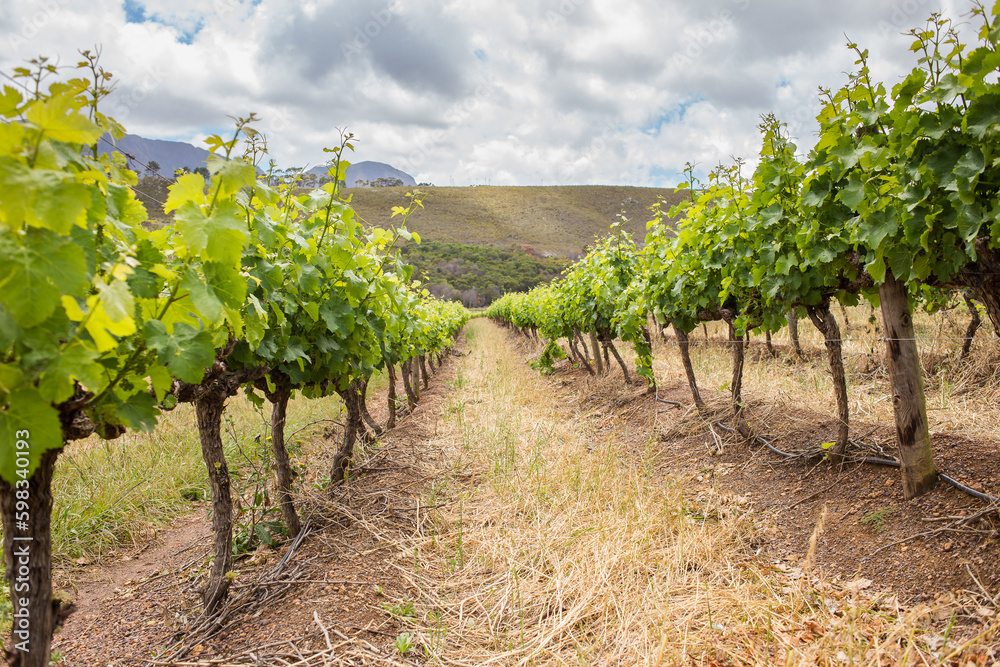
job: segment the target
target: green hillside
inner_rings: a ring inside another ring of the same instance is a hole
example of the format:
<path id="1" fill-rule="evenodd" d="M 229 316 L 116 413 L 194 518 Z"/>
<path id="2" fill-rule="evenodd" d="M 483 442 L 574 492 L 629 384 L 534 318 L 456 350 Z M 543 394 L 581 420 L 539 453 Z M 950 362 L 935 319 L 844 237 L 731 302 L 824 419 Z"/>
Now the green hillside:
<path id="1" fill-rule="evenodd" d="M 428 240 L 450 243 L 474 244 L 504 247 L 529 246 L 534 253 L 567 257 L 580 252 L 597 236 L 606 235 L 615 215 L 623 210 L 630 221 L 626 228 L 639 240 L 645 237 L 646 222 L 652 217 L 649 208 L 661 197 L 671 204 L 680 197 L 673 190 L 622 186 L 477 186 L 473 187 L 425 187 L 424 209 L 411 216 L 409 228 Z M 352 204 L 360 216 L 370 224 L 387 227 L 399 222 L 390 220 L 391 207 L 406 204 L 405 194 L 412 188 L 354 188 L 346 191 L 354 196 Z"/>
<path id="2" fill-rule="evenodd" d="M 414 277 L 422 280 L 429 291 L 440 298 L 458 300 L 470 308 L 487 306 L 508 291 L 526 291 L 559 275 L 571 263 L 566 258 L 535 257 L 519 247 L 500 248 L 483 245 L 443 243 L 424 239 L 421 244 L 407 243 L 402 250 L 403 259 L 414 267 Z"/>

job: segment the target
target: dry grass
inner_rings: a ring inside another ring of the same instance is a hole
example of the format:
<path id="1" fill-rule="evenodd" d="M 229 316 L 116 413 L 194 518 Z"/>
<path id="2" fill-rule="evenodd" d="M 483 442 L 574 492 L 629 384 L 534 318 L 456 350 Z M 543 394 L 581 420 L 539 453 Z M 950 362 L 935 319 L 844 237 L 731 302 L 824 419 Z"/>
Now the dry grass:
<path id="1" fill-rule="evenodd" d="M 570 186 L 516 187 L 495 186 L 491 187 L 425 187 L 424 209 L 416 211 L 407 226 L 428 240 L 500 246 L 531 245 L 538 251 L 565 257 L 571 253 L 578 253 L 597 236 L 605 238 L 616 215 L 624 210 L 630 221 L 624 228 L 638 240 L 645 237 L 645 223 L 652 217 L 649 208 L 660 197 L 674 203 L 682 196 L 672 190 L 623 186 Z M 384 227 L 395 226 L 399 220 L 390 218 L 392 206 L 405 205 L 405 194 L 413 188 L 354 188 L 346 191 L 352 195 L 352 205 L 361 217 L 372 224 Z"/>
<path id="2" fill-rule="evenodd" d="M 932 315 L 918 313 L 914 316 L 919 345 L 926 374 L 925 391 L 931 432 L 941 431 L 973 438 L 995 438 L 1000 428 L 1000 343 L 986 319 L 976 336 L 969 360 L 959 361 L 958 356 L 967 321 L 964 314 L 951 312 Z M 788 357 L 792 349 L 785 330 L 774 336 L 774 345 L 780 349 L 780 359 L 773 359 L 763 350 L 764 336 L 754 336 L 744 372 L 743 398 L 777 409 L 790 406 L 836 417 L 836 406 L 822 334 L 807 320 L 799 320 L 800 339 L 806 360 L 794 364 Z M 894 419 L 880 327 L 870 322 L 870 309 L 864 306 L 847 309 L 850 327 L 845 327 L 843 315 L 838 309 L 835 314 L 841 326 L 852 420 L 891 425 Z M 732 354 L 725 344 L 728 334 L 723 323 L 707 324 L 709 341 L 706 345 L 702 327 L 693 332 L 691 354 L 700 389 L 728 393 L 732 375 Z M 674 342 L 654 344 L 654 370 L 659 382 L 683 381 L 684 371 Z"/>
<path id="3" fill-rule="evenodd" d="M 411 625 L 431 662 L 452 665 L 721 665 L 934 664 L 996 637 L 996 621 L 962 638 L 957 630 L 946 636 L 947 619 L 960 608 L 954 603 L 904 609 L 893 596 L 868 594 L 869 581 L 831 582 L 812 571 L 809 554 L 794 568 L 763 561 L 755 544 L 765 525 L 741 499 L 681 488 L 676 480 L 654 476 L 651 456 L 626 452 L 614 443 L 597 445 L 580 413 L 579 397 L 561 395 L 503 340 L 503 333 L 485 321 L 469 324 L 472 352 L 462 361 L 438 436 L 429 445 L 444 449 L 448 464 L 422 502 L 435 509 L 422 515 L 417 533 L 402 549 L 400 567 L 418 595 Z"/>

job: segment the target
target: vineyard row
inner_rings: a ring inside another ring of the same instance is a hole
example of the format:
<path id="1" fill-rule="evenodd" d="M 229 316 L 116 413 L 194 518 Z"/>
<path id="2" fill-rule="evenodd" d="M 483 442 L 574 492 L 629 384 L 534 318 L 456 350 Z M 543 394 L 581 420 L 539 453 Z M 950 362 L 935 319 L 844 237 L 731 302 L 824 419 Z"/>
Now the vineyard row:
<path id="1" fill-rule="evenodd" d="M 567 339 L 570 356 L 591 373 L 602 373 L 611 353 L 628 380 L 629 370 L 612 342 L 616 338 L 634 345 L 638 373 L 654 389 L 650 320 L 674 330 L 693 401 L 702 414 L 706 412 L 689 355 L 689 336 L 702 322 L 721 321 L 727 325 L 734 360 L 730 396 L 733 429 L 744 439 L 754 437 L 746 421 L 742 389 L 745 336 L 752 331 L 768 336 L 806 316 L 824 336 L 837 406 L 838 434 L 827 454 L 834 463 L 845 460 L 849 437 L 850 415 L 840 329 L 832 305 L 852 306 L 864 299 L 881 310 L 905 499 L 928 492 L 937 483 L 912 309 L 919 306 L 932 312 L 965 301 L 974 317 L 967 340 L 973 337 L 983 311 L 1000 333 L 1000 71 L 1000 1 L 990 9 L 976 4 L 971 17 L 978 25 L 978 43 L 969 46 L 949 20 L 937 15 L 909 33 L 917 62 L 912 71 L 890 90 L 870 76 L 867 51 L 852 43 L 857 67 L 840 90 L 822 90 L 818 142 L 804 157 L 773 113 L 761 117 L 762 144 L 756 169 L 747 176 L 743 159 L 711 170 L 706 183 L 696 182 L 693 165 L 687 165 L 688 182 L 679 186 L 687 198 L 667 212 L 665 204 L 655 206 L 642 249 L 622 229 L 623 218 L 559 281 L 524 294 L 508 295 L 489 308 L 485 315 L 547 340 L 539 365 L 548 366 L 563 352 L 556 341 Z"/>
<path id="2" fill-rule="evenodd" d="M 284 439 L 285 410 L 294 391 L 311 398 L 338 393 L 347 412 L 341 444 L 331 457 L 330 485 L 344 483 L 357 439 L 375 437 L 413 407 L 435 361 L 440 364 L 469 315 L 459 304 L 437 301 L 411 279 L 412 269 L 400 259 L 399 240 L 420 238 L 406 230 L 406 219 L 421 203 L 418 193 L 392 212 L 401 222 L 392 232 L 363 225 L 341 193 L 352 136 L 346 135 L 330 152 L 330 183 L 300 195 L 290 186 L 272 187 L 262 164 L 267 155 L 266 139 L 253 128 L 254 116 L 237 119 L 232 138 L 210 137 L 209 182 L 200 174 L 183 174 L 170 188 L 165 207 L 174 222 L 154 231 L 145 227 L 146 211 L 133 192 L 137 177 L 119 153 L 99 156 L 98 143 L 106 133 L 119 140 L 125 129 L 99 110 L 110 80 L 94 53 L 83 52 L 80 78 L 57 81 L 59 70 L 42 58 L 14 72 L 23 89 L 5 86 L 0 97 L 0 396 L 0 496 L 6 573 L 14 619 L 10 664 L 37 667 L 49 665 L 51 637 L 63 613 L 52 595 L 50 525 L 53 499 L 52 476 L 57 458 L 67 443 L 93 435 L 113 439 L 128 431 L 153 431 L 162 412 L 182 403 L 192 403 L 213 498 L 214 559 L 202 597 L 206 616 L 214 615 L 228 595 L 233 551 L 233 494 L 220 431 L 226 400 L 243 389 L 255 403 L 271 402 L 274 467 L 285 529 L 294 538 L 301 529 L 291 495 L 292 471 Z M 383 370 L 389 378 L 388 423 L 379 425 L 369 414 L 365 398 L 369 378 Z M 405 402 L 396 390 L 396 367 L 401 368 Z"/>

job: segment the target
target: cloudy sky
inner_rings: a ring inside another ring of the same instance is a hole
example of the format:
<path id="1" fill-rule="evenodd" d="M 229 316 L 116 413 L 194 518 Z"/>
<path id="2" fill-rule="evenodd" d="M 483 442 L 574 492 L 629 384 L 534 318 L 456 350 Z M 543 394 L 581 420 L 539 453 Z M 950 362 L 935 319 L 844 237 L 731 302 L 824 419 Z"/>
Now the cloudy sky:
<path id="1" fill-rule="evenodd" d="M 119 85 L 105 107 L 135 135 L 200 143 L 210 133 L 229 133 L 229 115 L 259 114 L 275 160 L 282 166 L 323 164 L 323 147 L 335 145 L 339 127 L 346 127 L 359 138 L 354 159 L 386 162 L 435 185 L 627 184 L 664 187 L 674 185 L 687 160 L 708 167 L 732 155 L 753 157 L 758 151 L 756 124 L 760 114 L 772 111 L 786 121 L 804 149 L 813 144 L 818 86 L 838 87 L 854 64 L 844 35 L 870 49 L 873 73 L 890 85 L 914 65 L 903 34 L 935 11 L 963 20 L 969 0 L 391 0 L 4 0 L 0 6 L 0 67 L 6 72 L 41 53 L 73 65 L 77 50 L 102 45 L 104 66 L 115 73 Z"/>

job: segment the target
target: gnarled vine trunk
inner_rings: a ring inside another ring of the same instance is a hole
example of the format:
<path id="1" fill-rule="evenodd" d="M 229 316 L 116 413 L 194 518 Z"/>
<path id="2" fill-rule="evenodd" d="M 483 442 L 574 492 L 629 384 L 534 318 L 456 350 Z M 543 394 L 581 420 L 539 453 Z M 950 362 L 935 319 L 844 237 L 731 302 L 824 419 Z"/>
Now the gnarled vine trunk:
<path id="1" fill-rule="evenodd" d="M 743 336 L 737 337 L 733 319 L 729 318 L 727 321 L 730 341 L 732 341 L 733 365 L 733 372 L 731 384 L 731 399 L 735 422 L 737 431 L 745 438 L 751 437 L 751 431 L 745 419 L 742 392 L 743 373 L 745 362 L 745 348 Z"/>
<path id="2" fill-rule="evenodd" d="M 673 329 L 677 338 L 679 348 L 683 366 L 685 371 L 694 403 L 699 413 L 705 415 L 705 405 L 699 391 L 689 352 L 690 344 L 689 337 L 674 324 Z"/>
<path id="3" fill-rule="evenodd" d="M 359 405 L 363 420 L 372 431 L 376 439 L 379 436 L 384 432 L 382 428 L 371 415 L 367 407 L 367 392 L 369 380 L 357 380 L 359 395 Z"/>
<path id="4" fill-rule="evenodd" d="M 429 389 L 429 381 L 430 377 L 426 366 L 425 359 L 425 355 L 421 354 L 418 358 L 420 371 L 422 378 L 423 389 Z"/>
<path id="5" fill-rule="evenodd" d="M 221 436 L 221 420 L 227 393 L 215 388 L 210 388 L 194 401 L 200 440 L 212 493 L 212 524 L 214 536 L 214 559 L 202 597 L 206 613 L 213 613 L 228 594 L 230 579 L 226 576 L 231 568 L 232 558 L 233 511 L 230 479 Z"/>
<path id="6" fill-rule="evenodd" d="M 977 262 L 967 265 L 957 274 L 953 280 L 959 286 L 971 289 L 976 300 L 983 304 L 988 318 L 992 324 L 996 336 L 1000 337 L 1000 250 L 990 247 L 991 239 L 984 237 L 978 237 L 975 242 L 975 250 L 978 257 Z"/>
<path id="7" fill-rule="evenodd" d="M 574 329 L 574 336 L 578 343 L 583 358 L 589 363 L 590 359 L 589 357 L 589 353 L 587 344 L 582 335 L 579 331 Z"/>
<path id="8" fill-rule="evenodd" d="M 577 341 L 578 333 L 575 331 L 573 336 L 569 338 L 570 348 L 574 355 L 574 357 L 577 361 L 592 377 L 596 373 L 590 364 L 586 355 L 586 346 L 584 343 L 582 353 Z"/>
<path id="9" fill-rule="evenodd" d="M 790 339 L 795 356 L 801 358 L 803 355 L 799 339 L 798 324 L 798 317 L 795 309 L 793 308 L 787 315 L 789 334 Z"/>
<path id="10" fill-rule="evenodd" d="M 387 400 L 388 414 L 386 426 L 387 430 L 395 427 L 396 423 L 397 400 L 396 381 L 396 375 L 394 365 L 387 362 L 386 369 L 388 380 L 388 391 Z"/>
<path id="11" fill-rule="evenodd" d="M 849 405 L 846 380 L 846 375 L 843 363 L 841 336 L 840 329 L 827 301 L 818 306 L 811 306 L 807 308 L 808 315 L 813 323 L 824 336 L 833 383 L 838 412 L 838 434 L 837 439 L 830 453 L 831 462 L 840 463 L 845 456 L 849 437 Z"/>
<path id="12" fill-rule="evenodd" d="M 605 339 L 604 341 L 606 359 L 609 350 L 619 364 L 623 372 L 626 384 L 630 384 L 631 381 L 627 366 L 614 344 L 609 331 L 605 331 L 603 334 Z"/>
<path id="13" fill-rule="evenodd" d="M 592 331 L 589 334 L 593 355 L 597 375 L 603 376 L 605 373 L 605 366 L 602 362 L 600 354 L 600 344 L 598 340 L 596 332 Z"/>
<path id="14" fill-rule="evenodd" d="M 970 353 L 973 339 L 981 324 L 981 318 L 974 302 L 970 296 L 968 290 L 963 293 L 963 297 L 971 317 L 970 322 L 967 328 L 961 352 L 961 359 L 967 359 Z"/>
<path id="15" fill-rule="evenodd" d="M 644 327 L 642 330 L 643 339 L 647 347 L 649 353 L 650 363 L 652 360 L 652 337 L 648 329 Z M 650 373 L 651 377 L 649 380 L 649 391 L 655 394 L 657 391 L 657 386 L 655 380 L 655 375 L 650 367 Z"/>
<path id="16" fill-rule="evenodd" d="M 407 411 L 412 412 L 415 408 L 419 399 L 419 381 L 415 382 L 413 376 L 414 375 L 412 359 L 406 359 L 401 366 L 401 371 L 404 387 L 407 397 Z"/>
<path id="17" fill-rule="evenodd" d="M 53 634 L 64 618 L 73 608 L 53 599 L 51 575 L 51 517 L 53 502 L 51 483 L 57 457 L 61 450 L 49 450 L 43 454 L 38 466 L 32 475 L 20 488 L 0 478 L 0 510 L 2 514 L 4 562 L 12 610 L 12 629 L 6 648 L 6 664 L 22 667 L 48 667 L 51 655 L 50 646 Z M 12 442 L 16 434 L 10 433 Z"/>
<path id="18" fill-rule="evenodd" d="M 291 392 L 286 389 L 279 389 L 270 397 L 272 402 L 272 418 L 271 423 L 272 449 L 275 461 L 274 471 L 277 495 L 280 503 L 283 519 L 291 537 L 296 537 L 301 529 L 300 522 L 294 504 L 291 492 L 293 476 L 291 465 L 285 442 L 285 430 L 287 407 Z"/>
<path id="19" fill-rule="evenodd" d="M 344 404 L 346 411 L 345 423 L 341 447 L 334 456 L 331 466 L 331 487 L 346 481 L 350 463 L 353 457 L 354 448 L 359 432 L 363 430 L 364 426 L 360 402 L 360 392 L 357 383 L 352 383 L 344 390 L 337 390 Z"/>

